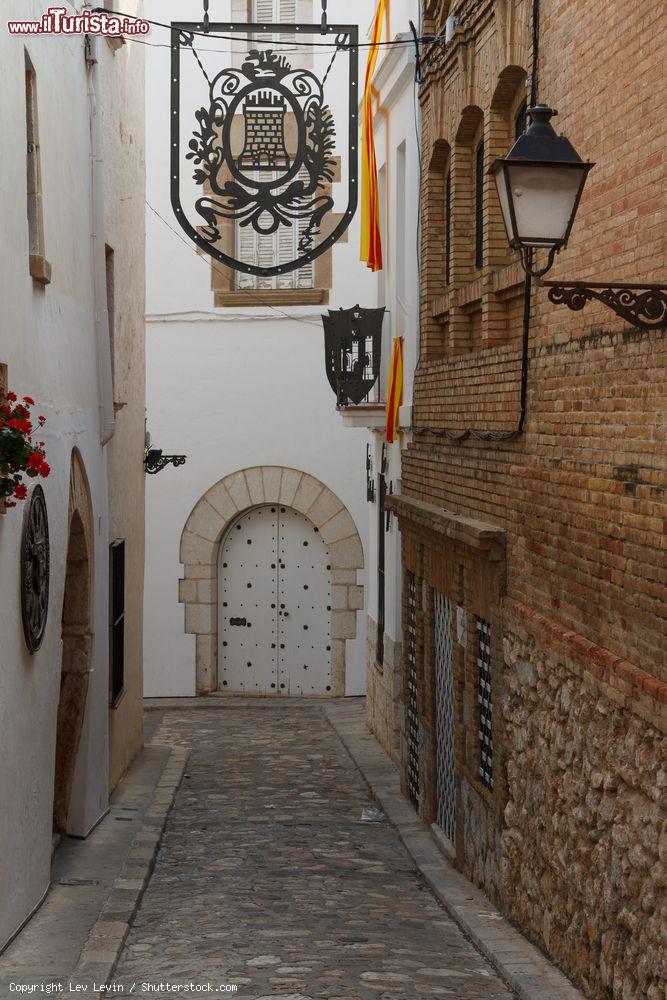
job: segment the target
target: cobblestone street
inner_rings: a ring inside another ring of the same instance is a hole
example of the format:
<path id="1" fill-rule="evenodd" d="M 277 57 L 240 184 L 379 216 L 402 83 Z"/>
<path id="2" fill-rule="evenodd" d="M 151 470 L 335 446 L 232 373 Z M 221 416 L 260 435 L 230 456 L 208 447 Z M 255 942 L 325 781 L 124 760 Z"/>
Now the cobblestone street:
<path id="1" fill-rule="evenodd" d="M 390 823 L 361 821 L 362 810 L 374 804 L 364 781 L 320 706 L 237 707 L 228 704 L 222 709 L 160 711 L 154 742 L 187 747 L 191 755 L 165 831 L 162 848 L 114 978 L 116 983 L 203 981 L 237 984 L 239 998 L 322 998 L 346 1000 L 405 1000 L 419 996 L 502 998 L 513 995 L 445 913 L 423 883 Z"/>

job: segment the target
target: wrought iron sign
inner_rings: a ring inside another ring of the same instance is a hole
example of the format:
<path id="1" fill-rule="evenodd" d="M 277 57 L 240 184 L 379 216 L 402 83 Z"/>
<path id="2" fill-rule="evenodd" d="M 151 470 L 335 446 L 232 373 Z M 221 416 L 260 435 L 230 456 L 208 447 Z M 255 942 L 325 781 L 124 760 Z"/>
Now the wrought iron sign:
<path id="1" fill-rule="evenodd" d="M 45 632 L 48 613 L 50 561 L 49 556 L 49 538 L 48 519 L 45 496 L 41 486 L 35 485 L 32 490 L 24 514 L 21 548 L 21 598 L 22 620 L 25 640 L 29 653 L 35 653 L 41 646 Z"/>
<path id="2" fill-rule="evenodd" d="M 364 309 L 357 305 L 350 309 L 330 310 L 322 317 L 324 328 L 326 372 L 329 383 L 337 396 L 337 406 L 358 405 L 367 398 L 379 375 L 381 355 L 382 327 L 385 308 Z"/>
<path id="3" fill-rule="evenodd" d="M 188 22 L 172 22 L 171 200 L 176 217 L 189 238 L 210 256 L 235 270 L 264 277 L 286 273 L 308 264 L 332 246 L 345 232 L 355 213 L 357 202 L 357 136 L 358 72 L 357 27 L 353 25 L 328 25 L 325 12 L 321 24 L 251 24 L 205 23 L 205 30 L 256 41 L 238 67 L 219 68 L 210 63 L 220 55 L 196 51 L 202 25 Z M 336 172 L 337 127 L 324 90 L 332 88 L 339 102 L 344 75 L 347 89 L 347 136 L 340 167 L 347 180 L 347 203 L 340 214 L 335 214 L 331 187 Z M 240 259 L 239 235 L 244 229 L 263 237 L 299 235 L 292 242 L 292 260 L 281 259 L 270 266 Z M 332 38 L 332 49 L 321 48 L 325 54 L 320 75 L 302 66 L 308 57 L 292 46 L 288 58 L 279 51 L 289 45 L 284 36 L 304 40 L 309 36 Z M 194 72 L 203 96 L 200 109 L 181 106 Z M 236 227 L 236 248 L 224 234 L 228 225 Z M 267 49 L 262 34 L 283 36 Z M 187 74 L 188 87 L 181 86 Z"/>
<path id="4" fill-rule="evenodd" d="M 147 474 L 155 475 L 164 469 L 169 463 L 176 467 L 181 466 L 185 464 L 187 456 L 183 455 L 164 455 L 161 449 L 153 448 L 148 448 L 145 455 L 144 464 L 145 470 Z"/>

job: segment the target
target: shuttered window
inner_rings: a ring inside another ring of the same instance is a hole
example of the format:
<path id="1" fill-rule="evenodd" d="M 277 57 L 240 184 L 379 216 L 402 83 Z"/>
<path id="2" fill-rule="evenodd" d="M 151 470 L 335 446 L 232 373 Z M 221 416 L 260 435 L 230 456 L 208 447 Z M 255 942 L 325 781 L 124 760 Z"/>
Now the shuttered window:
<path id="1" fill-rule="evenodd" d="M 475 159 L 475 267 L 479 269 L 483 267 L 483 251 L 484 229 L 483 206 L 484 164 L 484 146 L 481 142 L 476 150 Z"/>
<path id="2" fill-rule="evenodd" d="M 276 232 L 270 235 L 260 235 L 249 225 L 236 224 L 236 243 L 238 260 L 258 267 L 271 267 L 292 261 L 299 255 L 298 244 L 308 225 L 308 218 L 301 220 L 294 220 L 292 226 L 281 225 Z M 282 274 L 269 277 L 263 277 L 236 271 L 236 286 L 239 290 L 292 289 L 314 289 L 315 267 L 311 260 L 298 269 Z M 307 180 L 308 174 L 303 168 L 299 173 L 298 177 Z"/>
<path id="3" fill-rule="evenodd" d="M 110 545 L 110 638 L 109 661 L 110 703 L 113 706 L 117 705 L 124 690 L 124 654 L 125 650 L 124 631 L 125 603 L 125 539 L 117 539 Z"/>

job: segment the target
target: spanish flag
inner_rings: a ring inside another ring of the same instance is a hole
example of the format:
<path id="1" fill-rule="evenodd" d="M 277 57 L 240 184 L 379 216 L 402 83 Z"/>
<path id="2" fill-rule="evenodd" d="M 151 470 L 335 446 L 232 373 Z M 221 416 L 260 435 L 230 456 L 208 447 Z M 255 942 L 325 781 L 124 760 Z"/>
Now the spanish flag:
<path id="1" fill-rule="evenodd" d="M 402 403 L 403 381 L 403 337 L 395 337 L 393 343 L 386 407 L 386 440 L 389 444 L 395 441 L 398 429 L 399 409 Z"/>
<path id="2" fill-rule="evenodd" d="M 371 39 L 366 69 L 362 115 L 362 165 L 361 188 L 361 239 L 360 258 L 373 272 L 382 269 L 382 255 L 377 171 L 373 127 L 372 80 L 378 57 L 378 43 L 381 39 L 386 0 L 379 0 L 372 26 Z"/>

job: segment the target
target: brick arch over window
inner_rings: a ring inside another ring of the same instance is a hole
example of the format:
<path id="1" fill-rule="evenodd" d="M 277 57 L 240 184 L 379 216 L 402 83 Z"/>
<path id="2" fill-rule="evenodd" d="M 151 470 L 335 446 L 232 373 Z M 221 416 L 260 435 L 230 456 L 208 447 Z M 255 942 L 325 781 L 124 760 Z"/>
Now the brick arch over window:
<path id="1" fill-rule="evenodd" d="M 299 470 L 277 466 L 260 466 L 237 471 L 217 482 L 196 503 L 187 520 L 181 537 L 180 559 L 184 566 L 184 578 L 179 581 L 179 601 L 185 605 L 185 632 L 196 635 L 196 689 L 198 694 L 205 694 L 218 689 L 218 557 L 220 543 L 232 523 L 247 510 L 268 503 L 281 503 L 302 513 L 317 527 L 329 553 L 332 577 L 332 695 L 343 695 L 345 691 L 346 663 L 346 640 L 355 638 L 357 613 L 363 606 L 363 587 L 357 584 L 357 571 L 364 567 L 363 548 L 354 520 L 341 500 L 321 481 Z"/>

